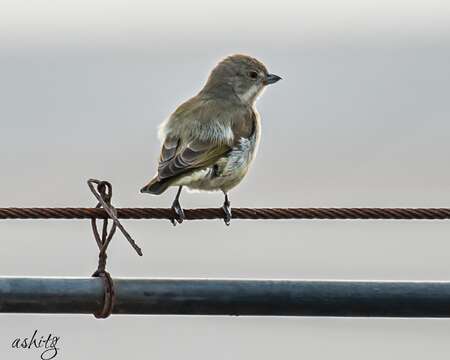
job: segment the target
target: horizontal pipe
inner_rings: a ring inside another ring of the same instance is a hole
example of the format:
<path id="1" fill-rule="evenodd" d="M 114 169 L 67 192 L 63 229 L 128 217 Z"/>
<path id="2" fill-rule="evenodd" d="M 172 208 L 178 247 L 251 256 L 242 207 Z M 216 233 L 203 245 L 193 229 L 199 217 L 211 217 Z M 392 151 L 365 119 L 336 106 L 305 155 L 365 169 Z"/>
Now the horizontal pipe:
<path id="1" fill-rule="evenodd" d="M 252 280 L 159 279 L 131 279 L 119 278 L 114 280 L 116 294 L 114 314 L 161 314 L 184 315 L 237 315 L 278 316 L 332 316 L 355 317 L 450 317 L 450 282 L 330 281 Z M 93 313 L 101 309 L 103 298 L 103 281 L 98 278 L 26 278 L 4 277 L 0 279 L 0 313 L 73 313 L 82 314 Z"/>

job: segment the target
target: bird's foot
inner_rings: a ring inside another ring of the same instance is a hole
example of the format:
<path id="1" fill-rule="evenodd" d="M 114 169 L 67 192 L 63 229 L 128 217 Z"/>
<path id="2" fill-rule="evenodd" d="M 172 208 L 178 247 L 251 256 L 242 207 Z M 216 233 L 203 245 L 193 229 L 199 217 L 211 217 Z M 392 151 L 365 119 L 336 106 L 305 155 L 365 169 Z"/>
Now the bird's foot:
<path id="1" fill-rule="evenodd" d="M 178 221 L 179 224 L 181 224 L 185 218 L 184 210 L 182 208 L 178 200 L 177 198 L 173 203 L 171 208 L 174 212 L 174 217 L 170 220 L 174 227 Z"/>
<path id="2" fill-rule="evenodd" d="M 222 208 L 224 212 L 224 221 L 227 226 L 229 226 L 231 221 L 232 214 L 231 213 L 231 205 L 227 198 L 222 207 Z"/>

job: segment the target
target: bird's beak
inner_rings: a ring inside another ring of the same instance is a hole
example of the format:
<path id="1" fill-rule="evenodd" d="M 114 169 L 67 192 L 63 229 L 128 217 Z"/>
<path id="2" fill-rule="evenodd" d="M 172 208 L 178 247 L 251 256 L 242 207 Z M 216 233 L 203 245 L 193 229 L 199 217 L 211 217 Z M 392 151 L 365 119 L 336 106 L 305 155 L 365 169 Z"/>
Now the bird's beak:
<path id="1" fill-rule="evenodd" d="M 267 85 L 275 83 L 280 80 L 283 79 L 279 76 L 274 74 L 268 74 L 265 80 L 264 79 L 264 84 Z"/>

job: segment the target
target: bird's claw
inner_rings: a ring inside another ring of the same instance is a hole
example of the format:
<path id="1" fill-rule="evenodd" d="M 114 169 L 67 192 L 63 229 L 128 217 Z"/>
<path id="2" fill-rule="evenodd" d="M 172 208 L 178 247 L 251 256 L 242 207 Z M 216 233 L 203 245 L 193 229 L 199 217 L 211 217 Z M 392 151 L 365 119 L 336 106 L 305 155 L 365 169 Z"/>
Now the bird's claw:
<path id="1" fill-rule="evenodd" d="M 225 201 L 222 208 L 224 212 L 224 221 L 227 226 L 229 226 L 231 221 L 232 214 L 231 213 L 231 208 L 230 203 L 229 201 Z"/>
<path id="2" fill-rule="evenodd" d="M 184 210 L 182 208 L 178 200 L 175 200 L 172 205 L 172 211 L 173 209 L 175 216 L 171 219 L 170 220 L 174 227 L 178 221 L 179 224 L 181 224 L 185 218 Z"/>

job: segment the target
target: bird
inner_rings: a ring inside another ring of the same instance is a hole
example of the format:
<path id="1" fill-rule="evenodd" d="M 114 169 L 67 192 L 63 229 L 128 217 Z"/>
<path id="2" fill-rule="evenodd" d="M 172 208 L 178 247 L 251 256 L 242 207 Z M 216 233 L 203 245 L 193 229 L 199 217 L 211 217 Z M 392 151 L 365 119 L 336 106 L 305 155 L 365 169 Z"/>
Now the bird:
<path id="1" fill-rule="evenodd" d="M 198 94 L 181 104 L 159 127 L 159 135 L 162 145 L 156 175 L 141 189 L 141 193 L 160 195 L 170 187 L 179 187 L 171 207 L 174 213 L 172 224 L 182 223 L 185 218 L 184 211 L 180 204 L 180 197 L 183 187 L 193 190 L 208 191 L 222 191 L 224 195 L 223 211 L 225 224 L 230 225 L 232 214 L 228 192 L 239 184 L 246 175 L 258 149 L 261 130 L 260 116 L 255 107 L 256 100 L 268 85 L 278 82 L 282 77 L 268 72 L 267 68 L 262 62 L 251 56 L 240 54 L 235 54 L 226 57 L 217 63 L 210 73 L 205 84 Z"/>

